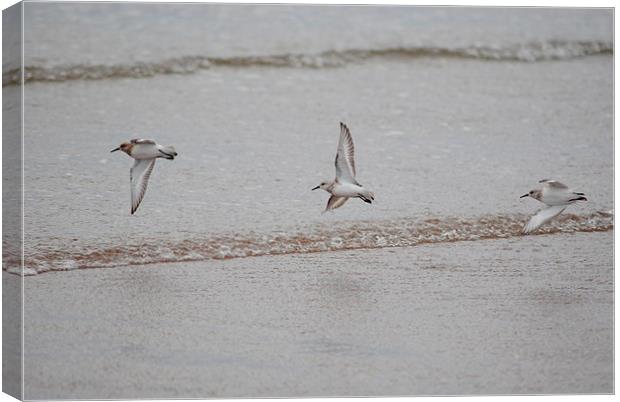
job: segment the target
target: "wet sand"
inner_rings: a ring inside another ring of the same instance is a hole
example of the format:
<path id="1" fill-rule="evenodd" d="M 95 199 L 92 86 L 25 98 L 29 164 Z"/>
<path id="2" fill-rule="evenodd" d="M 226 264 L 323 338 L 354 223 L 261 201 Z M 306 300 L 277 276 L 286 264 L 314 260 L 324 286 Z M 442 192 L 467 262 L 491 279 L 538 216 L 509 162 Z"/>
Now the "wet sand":
<path id="1" fill-rule="evenodd" d="M 485 394 L 613 393 L 613 232 L 554 234 L 505 239 L 365 250 L 87 270 L 43 274 L 25 279 L 25 398 L 105 398 L 222 397 Z"/>
<path id="2" fill-rule="evenodd" d="M 28 3 L 25 7 L 24 65 L 24 225 L 25 281 L 25 398 L 105 398 L 468 394 L 612 392 L 613 221 L 613 9 L 328 7 Z M 355 199 L 332 214 L 322 214 L 328 194 L 309 189 L 333 177 L 339 120 L 349 124 L 354 138 L 358 180 L 378 196 L 372 206 Z M 122 141 L 141 137 L 176 146 L 178 159 L 158 162 L 138 213 L 129 215 L 129 157 L 108 152 Z M 517 235 L 525 222 L 542 205 L 519 196 L 545 178 L 556 179 L 587 195 L 588 202 L 575 205 L 531 237 Z M 23 244 L 4 236 L 3 270 L 17 270 Z M 3 79 L 5 99 L 22 95 L 10 69 Z M 9 191 L 3 198 L 5 205 L 18 193 Z M 20 105 L 4 102 L 5 114 Z M 8 219 L 5 229 L 20 226 Z"/>

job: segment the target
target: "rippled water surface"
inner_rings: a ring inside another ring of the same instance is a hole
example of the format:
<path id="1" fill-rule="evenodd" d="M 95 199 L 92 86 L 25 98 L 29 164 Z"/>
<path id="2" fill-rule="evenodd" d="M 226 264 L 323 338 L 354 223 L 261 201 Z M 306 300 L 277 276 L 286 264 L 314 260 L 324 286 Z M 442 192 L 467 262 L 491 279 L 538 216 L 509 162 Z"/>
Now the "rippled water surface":
<path id="1" fill-rule="evenodd" d="M 604 231 L 613 229 L 612 202 L 612 12 L 604 9 L 468 9 L 460 8 L 83 4 L 27 3 L 25 9 L 25 204 L 26 273 L 82 268 L 411 245 L 422 243 L 512 237 L 542 204 L 518 197 L 544 178 L 555 178 L 587 194 L 589 201 L 569 208 L 566 216 L 545 227 L 541 232 Z M 341 120 L 348 124 L 355 140 L 358 180 L 377 194 L 373 206 L 354 200 L 332 213 L 322 214 L 328 194 L 309 189 L 334 175 L 333 162 Z M 152 138 L 163 144 L 174 144 L 180 156 L 173 161 L 158 160 L 142 205 L 134 216 L 130 215 L 129 171 L 132 161 L 125 155 L 108 151 L 134 136 Z M 4 91 L 10 96 L 18 93 L 16 68 L 5 62 Z M 5 243 L 3 268 L 13 270 L 18 251 Z"/>
<path id="2" fill-rule="evenodd" d="M 275 397 L 496 394 L 613 393 L 613 9 L 478 8 L 82 3 L 29 2 L 25 4 L 24 250 L 25 262 L 23 334 L 6 332 L 24 345 L 24 399 L 66 399 Z M 329 194 L 310 189 L 333 176 L 340 121 L 349 125 L 354 139 L 358 181 L 377 195 L 371 206 L 355 198 L 331 213 L 323 213 Z M 157 161 L 145 197 L 136 214 L 130 215 L 129 156 L 108 151 L 137 136 L 176 146 L 178 159 Z M 531 236 L 521 236 L 521 228 L 542 205 L 531 198 L 519 199 L 541 179 L 557 179 L 586 194 L 588 201 L 576 204 Z M 19 177 L 18 153 L 7 153 L 7 144 L 17 149 L 21 138 L 5 136 L 19 125 L 20 71 L 7 59 L 3 67 L 4 188 Z M 3 201 L 14 201 L 15 213 L 3 210 L 3 287 L 19 291 L 21 248 L 11 230 L 19 224 L 19 192 L 4 191 Z"/>

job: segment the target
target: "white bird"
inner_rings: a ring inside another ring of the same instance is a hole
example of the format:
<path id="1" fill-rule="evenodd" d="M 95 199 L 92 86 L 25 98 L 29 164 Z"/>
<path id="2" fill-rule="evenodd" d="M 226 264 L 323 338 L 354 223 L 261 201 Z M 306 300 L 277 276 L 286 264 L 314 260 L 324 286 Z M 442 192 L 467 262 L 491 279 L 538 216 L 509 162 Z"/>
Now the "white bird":
<path id="1" fill-rule="evenodd" d="M 161 146 L 154 141 L 149 139 L 133 139 L 128 142 L 124 142 L 118 147 L 109 152 L 113 152 L 121 150 L 136 160 L 130 171 L 131 197 L 131 214 L 134 214 L 141 202 L 144 196 L 150 176 L 157 158 L 164 158 L 173 160 L 177 153 L 173 146 Z"/>
<path id="2" fill-rule="evenodd" d="M 372 203 L 374 199 L 374 193 L 366 189 L 355 179 L 356 173 L 354 155 L 354 146 L 351 134 L 347 126 L 341 122 L 340 125 L 340 136 L 335 160 L 336 178 L 332 181 L 326 181 L 315 187 L 311 190 L 322 189 L 331 194 L 324 212 L 335 209 L 341 206 L 350 198 L 359 198 L 368 203 Z"/>
<path id="3" fill-rule="evenodd" d="M 544 180 L 538 182 L 543 184 L 540 188 L 534 189 L 523 195 L 519 198 L 529 197 L 533 198 L 547 205 L 547 207 L 536 213 L 523 228 L 523 234 L 531 233 L 556 216 L 563 212 L 566 207 L 578 201 L 587 201 L 584 193 L 571 191 L 566 185 L 557 181 L 556 180 Z"/>

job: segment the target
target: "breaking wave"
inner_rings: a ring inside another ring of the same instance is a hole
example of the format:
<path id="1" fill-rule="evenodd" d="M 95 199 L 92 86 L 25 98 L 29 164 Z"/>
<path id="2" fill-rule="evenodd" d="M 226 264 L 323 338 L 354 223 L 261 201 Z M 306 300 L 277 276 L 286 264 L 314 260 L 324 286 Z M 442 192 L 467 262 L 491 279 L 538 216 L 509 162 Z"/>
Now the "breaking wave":
<path id="1" fill-rule="evenodd" d="M 218 260 L 259 256 L 324 252 L 344 250 L 415 246 L 420 244 L 507 238 L 521 235 L 523 224 L 530 217 L 525 215 L 495 215 L 476 218 L 444 218 L 406 219 L 342 223 L 337 228 L 326 224 L 303 230 L 299 229 L 262 234 L 254 232 L 214 235 L 178 241 L 169 241 L 165 239 L 152 239 L 130 244 L 119 244 L 113 247 L 73 250 L 48 250 L 41 252 L 26 253 L 24 275 L 31 275 L 51 271 L 63 271 L 81 269 L 192 261 Z M 598 212 L 587 215 L 564 214 L 539 229 L 537 234 L 607 231 L 613 229 L 613 212 Z M 3 269 L 13 273 L 20 274 L 19 257 L 10 254 L 5 244 L 3 259 Z"/>
<path id="2" fill-rule="evenodd" d="M 49 67 L 43 66 L 26 66 L 24 70 L 24 78 L 26 82 L 61 82 L 71 80 L 94 80 L 124 78 L 144 78 L 164 74 L 188 74 L 215 67 L 243 68 L 251 67 L 298 68 L 332 68 L 373 59 L 382 59 L 451 58 L 497 61 L 533 62 L 555 60 L 564 60 L 594 55 L 613 55 L 613 43 L 602 41 L 546 41 L 506 46 L 471 46 L 459 48 L 423 46 L 415 47 L 393 47 L 377 49 L 352 49 L 339 51 L 333 50 L 312 54 L 289 53 L 285 54 L 255 56 L 217 57 L 198 55 L 173 58 L 155 62 L 137 62 L 129 64 L 105 65 L 76 64 Z M 21 69 L 15 68 L 3 72 L 3 86 L 19 84 L 21 80 Z"/>

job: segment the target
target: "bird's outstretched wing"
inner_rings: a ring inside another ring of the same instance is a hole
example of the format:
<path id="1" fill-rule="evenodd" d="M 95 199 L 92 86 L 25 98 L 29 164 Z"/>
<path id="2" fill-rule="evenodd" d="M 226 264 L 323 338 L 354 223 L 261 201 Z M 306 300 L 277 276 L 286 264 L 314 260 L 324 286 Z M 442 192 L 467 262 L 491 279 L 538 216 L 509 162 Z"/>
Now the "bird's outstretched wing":
<path id="1" fill-rule="evenodd" d="M 324 212 L 338 208 L 344 204 L 348 199 L 348 197 L 339 197 L 332 195 L 331 195 L 328 201 L 326 208 Z"/>
<path id="2" fill-rule="evenodd" d="M 135 212 L 143 199 L 151 173 L 153 169 L 156 159 L 146 159 L 136 160 L 130 171 L 131 193 L 131 215 Z"/>
<path id="3" fill-rule="evenodd" d="M 550 206 L 541 210 L 531 217 L 528 223 L 524 226 L 523 231 L 524 235 L 530 233 L 536 230 L 545 223 L 561 213 L 566 207 L 566 205 L 561 205 L 557 206 Z"/>
<path id="4" fill-rule="evenodd" d="M 354 146 L 351 134 L 347 126 L 341 122 L 339 127 L 341 128 L 337 152 L 335 160 L 336 178 L 341 182 L 345 182 L 357 184 L 355 179 L 356 173 L 354 155 Z"/>

